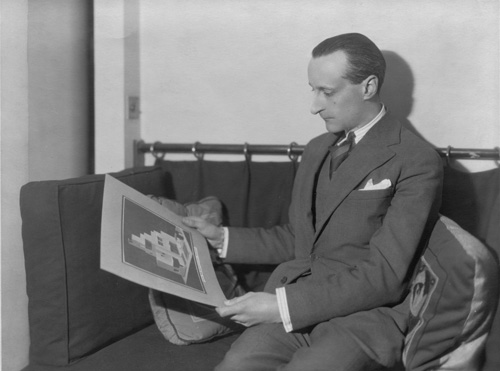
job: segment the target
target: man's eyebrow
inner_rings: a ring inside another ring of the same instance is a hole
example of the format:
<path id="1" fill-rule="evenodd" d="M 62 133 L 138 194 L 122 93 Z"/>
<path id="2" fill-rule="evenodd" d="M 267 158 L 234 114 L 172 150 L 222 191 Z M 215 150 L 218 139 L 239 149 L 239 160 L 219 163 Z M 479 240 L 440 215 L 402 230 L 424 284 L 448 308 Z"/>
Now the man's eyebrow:
<path id="1" fill-rule="evenodd" d="M 315 87 L 310 83 L 309 82 L 309 86 L 313 88 L 313 89 L 322 90 L 335 90 L 335 88 L 331 86 L 319 86 Z"/>

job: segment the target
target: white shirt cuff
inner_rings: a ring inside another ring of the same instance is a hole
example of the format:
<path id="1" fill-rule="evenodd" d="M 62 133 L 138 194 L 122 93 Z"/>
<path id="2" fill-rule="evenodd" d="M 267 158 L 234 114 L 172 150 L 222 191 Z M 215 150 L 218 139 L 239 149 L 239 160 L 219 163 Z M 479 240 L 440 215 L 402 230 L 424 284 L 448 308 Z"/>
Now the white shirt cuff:
<path id="1" fill-rule="evenodd" d="M 280 314 L 284 328 L 286 332 L 291 332 L 293 329 L 289 312 L 287 300 L 286 295 L 286 291 L 284 287 L 278 287 L 280 288 L 276 288 L 276 292 L 279 309 Z"/>
<path id="2" fill-rule="evenodd" d="M 224 236 L 223 239 L 223 245 L 221 248 L 217 248 L 217 251 L 220 258 L 226 258 L 227 255 L 228 245 L 229 234 L 228 229 L 227 227 L 223 227 Z"/>

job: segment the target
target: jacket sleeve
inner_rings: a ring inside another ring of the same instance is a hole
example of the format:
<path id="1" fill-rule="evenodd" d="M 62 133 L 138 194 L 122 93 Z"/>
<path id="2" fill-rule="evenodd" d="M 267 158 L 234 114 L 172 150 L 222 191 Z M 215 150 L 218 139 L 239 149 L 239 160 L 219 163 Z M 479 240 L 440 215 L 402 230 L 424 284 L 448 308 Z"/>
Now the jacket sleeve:
<path id="1" fill-rule="evenodd" d="M 288 224 L 273 227 L 268 229 L 260 228 L 228 228 L 229 237 L 229 241 L 227 253 L 225 260 L 230 263 L 249 264 L 278 264 L 295 258 L 295 233 L 293 224 L 289 223 Z M 322 140 L 323 135 L 314 139 L 307 145 L 302 157 L 301 164 L 295 179 L 294 192 L 303 167 L 309 164 L 308 160 L 315 155 L 310 154 L 311 150 L 318 147 L 317 143 Z M 294 213 L 296 209 L 293 204 L 297 201 L 292 195 L 291 205 L 289 209 L 289 220 L 296 219 Z"/>
<path id="2" fill-rule="evenodd" d="M 260 228 L 228 228 L 229 236 L 229 242 L 227 254 L 225 261 L 230 263 L 249 264 L 278 264 L 290 260 L 294 258 L 294 236 L 291 224 L 276 226 L 268 229 Z"/>

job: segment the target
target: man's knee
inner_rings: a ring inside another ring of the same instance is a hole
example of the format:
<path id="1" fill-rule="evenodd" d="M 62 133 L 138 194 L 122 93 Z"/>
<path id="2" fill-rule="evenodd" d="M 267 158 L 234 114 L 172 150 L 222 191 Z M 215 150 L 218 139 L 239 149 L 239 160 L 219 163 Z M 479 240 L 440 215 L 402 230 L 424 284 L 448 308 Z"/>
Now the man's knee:
<path id="1" fill-rule="evenodd" d="M 276 370 L 280 365 L 288 363 L 297 349 L 308 343 L 303 334 L 289 334 L 285 332 L 282 324 L 262 324 L 245 330 L 241 336 L 234 342 L 223 360 L 216 368 L 217 371 L 270 370 Z"/>
<path id="2" fill-rule="evenodd" d="M 317 325 L 310 334 L 310 346 L 301 348 L 297 350 L 290 362 L 286 366 L 285 364 L 277 370 L 284 371 L 315 370 L 320 371 L 349 371 L 372 370 L 377 369 L 381 366 L 369 356 L 359 345 L 353 338 L 349 332 L 340 326 L 328 322 Z"/>
<path id="3" fill-rule="evenodd" d="M 215 371 L 232 371 L 241 370 L 245 369 L 243 367 L 244 363 L 240 358 L 240 354 L 234 353 L 230 351 L 225 355 L 225 356 L 223 360 L 220 364 L 216 366 Z"/>
<path id="4" fill-rule="evenodd" d="M 400 362 L 404 339 L 404 335 L 401 328 L 397 325 L 392 312 L 386 313 L 384 309 L 377 309 L 369 311 L 360 312 L 344 317 L 335 319 L 322 323 L 315 327 L 311 334 L 311 342 L 312 344 L 325 342 L 337 350 L 330 352 L 331 357 L 346 358 L 346 362 L 350 362 L 349 359 L 351 357 L 349 349 L 353 349 L 361 355 L 365 355 L 369 361 L 375 365 L 386 367 L 392 367 Z M 365 368 L 370 369 L 367 365 Z"/>

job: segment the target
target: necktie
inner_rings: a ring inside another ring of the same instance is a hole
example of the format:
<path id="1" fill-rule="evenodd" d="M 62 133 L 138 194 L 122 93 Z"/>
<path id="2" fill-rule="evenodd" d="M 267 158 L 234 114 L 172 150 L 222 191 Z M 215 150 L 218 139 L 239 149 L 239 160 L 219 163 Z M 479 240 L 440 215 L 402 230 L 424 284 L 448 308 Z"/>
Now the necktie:
<path id="1" fill-rule="evenodd" d="M 329 147 L 330 153 L 330 173 L 329 171 L 330 178 L 340 165 L 348 156 L 351 149 L 354 143 L 355 136 L 354 132 L 350 132 L 345 141 L 338 145 L 334 145 Z"/>

